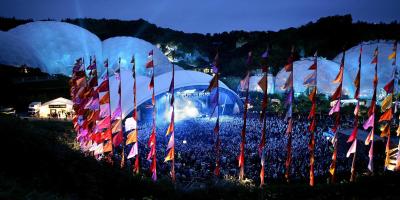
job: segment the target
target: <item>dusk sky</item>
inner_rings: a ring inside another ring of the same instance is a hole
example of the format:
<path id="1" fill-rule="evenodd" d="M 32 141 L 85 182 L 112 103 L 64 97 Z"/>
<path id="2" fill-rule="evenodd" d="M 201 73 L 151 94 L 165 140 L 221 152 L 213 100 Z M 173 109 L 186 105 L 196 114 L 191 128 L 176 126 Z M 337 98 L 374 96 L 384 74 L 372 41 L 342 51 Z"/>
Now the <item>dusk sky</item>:
<path id="1" fill-rule="evenodd" d="M 244 30 L 248 31 L 259 30 L 265 31 L 270 30 L 274 31 L 290 27 L 296 27 L 325 16 L 351 14 L 356 22 L 358 20 L 370 22 L 390 22 L 395 20 L 400 21 L 400 0 L 394 0 L 197 0 L 83 0 L 0 0 L 0 17 L 32 18 L 36 20 L 44 19 L 83 18 L 81 17 L 132 20 L 142 18 L 159 26 L 187 32 L 210 33 L 237 30 Z"/>

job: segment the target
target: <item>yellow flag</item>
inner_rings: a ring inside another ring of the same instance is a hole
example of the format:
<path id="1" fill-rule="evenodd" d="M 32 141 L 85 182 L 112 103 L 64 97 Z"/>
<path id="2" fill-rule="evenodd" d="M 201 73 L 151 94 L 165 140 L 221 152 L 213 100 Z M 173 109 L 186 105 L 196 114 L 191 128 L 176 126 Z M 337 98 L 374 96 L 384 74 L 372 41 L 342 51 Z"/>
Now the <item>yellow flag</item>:
<path id="1" fill-rule="evenodd" d="M 127 136 L 126 143 L 126 145 L 127 145 L 137 142 L 137 129 L 132 130 Z"/>
<path id="2" fill-rule="evenodd" d="M 394 52 L 388 56 L 389 61 L 390 60 L 395 58 L 396 56 L 396 52 Z"/>
<path id="3" fill-rule="evenodd" d="M 392 102 L 392 94 L 389 94 L 382 102 L 381 109 L 383 112 L 387 110 L 389 108 L 391 108 Z"/>
<path id="4" fill-rule="evenodd" d="M 165 158 L 164 162 L 166 162 L 174 159 L 174 147 L 172 147 L 169 151 L 167 156 Z"/>
<path id="5" fill-rule="evenodd" d="M 383 128 L 381 128 L 382 131 L 380 137 L 388 137 L 386 136 L 390 135 L 390 127 L 387 123 Z"/>
<path id="6" fill-rule="evenodd" d="M 400 137 L 400 125 L 396 131 L 398 137 L 399 135 Z"/>

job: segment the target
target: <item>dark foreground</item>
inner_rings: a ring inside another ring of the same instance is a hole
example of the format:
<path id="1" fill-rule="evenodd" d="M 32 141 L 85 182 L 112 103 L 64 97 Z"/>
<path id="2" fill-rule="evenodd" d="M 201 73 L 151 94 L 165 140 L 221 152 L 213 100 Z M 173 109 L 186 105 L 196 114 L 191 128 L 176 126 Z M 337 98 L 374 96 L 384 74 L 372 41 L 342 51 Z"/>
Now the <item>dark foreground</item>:
<path id="1" fill-rule="evenodd" d="M 129 172 L 110 165 L 106 163 L 98 162 L 91 157 L 86 157 L 80 153 L 74 141 L 75 134 L 71 129 L 71 124 L 67 122 L 27 121 L 8 117 L 0 116 L 0 130 L 1 137 L 0 150 L 2 154 L 0 169 L 0 199 L 192 199 L 323 199 L 400 199 L 400 175 L 395 173 L 377 174 L 373 176 L 358 177 L 357 183 L 351 184 L 344 181 L 333 185 L 324 184 L 320 180 L 315 188 L 311 188 L 305 183 L 275 183 L 261 189 L 219 180 L 210 180 L 203 189 L 190 189 L 182 188 L 179 184 L 175 187 L 169 180 L 161 180 L 155 184 L 146 177 L 133 176 Z"/>

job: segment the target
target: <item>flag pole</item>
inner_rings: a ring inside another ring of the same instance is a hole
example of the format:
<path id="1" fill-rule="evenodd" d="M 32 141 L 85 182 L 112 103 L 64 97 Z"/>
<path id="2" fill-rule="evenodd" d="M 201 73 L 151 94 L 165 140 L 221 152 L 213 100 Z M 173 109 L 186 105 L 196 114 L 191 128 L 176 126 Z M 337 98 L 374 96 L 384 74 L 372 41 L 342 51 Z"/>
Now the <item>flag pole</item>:
<path id="1" fill-rule="evenodd" d="M 290 72 L 288 82 L 289 80 L 289 90 L 288 99 L 287 103 L 289 104 L 289 109 L 285 118 L 288 120 L 288 126 L 286 132 L 288 136 L 287 149 L 287 157 L 285 163 L 285 178 L 287 182 L 290 182 L 290 167 L 292 159 L 292 138 L 293 118 L 293 110 L 292 105 L 293 107 L 294 91 L 293 83 L 294 69 L 293 63 L 294 61 L 294 46 L 292 46 L 291 53 L 291 54 L 288 60 L 288 64 L 285 67 L 286 72 Z"/>
<path id="2" fill-rule="evenodd" d="M 266 143 L 266 113 L 268 97 L 268 68 L 267 61 L 269 51 L 268 47 L 266 51 L 262 56 L 262 57 L 265 62 L 266 63 L 262 63 L 263 65 L 262 69 L 265 73 L 264 74 L 264 80 L 265 78 L 264 84 L 265 90 L 264 88 L 264 93 L 262 101 L 262 109 L 260 119 L 262 122 L 261 140 L 258 149 L 259 147 L 259 155 L 261 160 L 260 179 L 260 186 L 258 187 L 262 187 L 265 183 L 264 181 L 265 175 L 265 155 L 264 151 Z M 261 86 L 260 82 L 263 80 L 260 80 L 259 84 Z"/>

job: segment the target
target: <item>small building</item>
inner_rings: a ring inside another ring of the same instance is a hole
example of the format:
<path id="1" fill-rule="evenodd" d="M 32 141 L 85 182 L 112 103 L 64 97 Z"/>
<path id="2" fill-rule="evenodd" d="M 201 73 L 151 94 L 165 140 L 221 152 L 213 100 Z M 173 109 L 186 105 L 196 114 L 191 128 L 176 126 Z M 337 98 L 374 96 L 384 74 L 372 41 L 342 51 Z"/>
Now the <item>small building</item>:
<path id="1" fill-rule="evenodd" d="M 71 118 L 73 113 L 73 103 L 71 100 L 60 97 L 53 100 L 44 103 L 40 106 L 39 113 L 39 117 L 44 118 L 57 118 L 64 119 Z"/>

